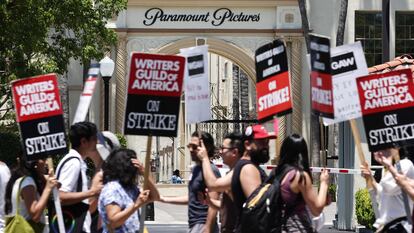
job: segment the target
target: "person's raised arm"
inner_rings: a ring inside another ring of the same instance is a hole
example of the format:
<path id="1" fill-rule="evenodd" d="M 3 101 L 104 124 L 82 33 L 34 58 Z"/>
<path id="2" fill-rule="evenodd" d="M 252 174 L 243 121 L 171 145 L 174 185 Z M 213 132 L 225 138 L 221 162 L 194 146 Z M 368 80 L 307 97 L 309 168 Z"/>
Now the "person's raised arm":
<path id="1" fill-rule="evenodd" d="M 391 173 L 396 181 L 397 184 L 408 194 L 413 201 L 414 199 L 414 180 L 409 178 L 408 178 L 406 174 L 402 174 L 398 172 L 396 168 L 387 160 L 384 158 L 380 156 L 379 160 L 382 165 Z"/>
<path id="2" fill-rule="evenodd" d="M 148 203 L 150 192 L 149 190 L 144 190 L 144 191 L 140 193 L 138 197 L 135 201 L 133 205 L 129 205 L 129 206 L 122 210 L 120 206 L 115 204 L 110 204 L 105 206 L 109 223 L 109 227 L 113 229 L 117 228 L 123 225 L 126 221 L 132 214 L 136 213 L 137 210 L 145 204 Z"/>
<path id="3" fill-rule="evenodd" d="M 160 198 L 159 192 L 153 180 L 151 175 L 147 178 L 149 179 L 148 186 L 143 188 L 148 188 L 148 190 L 150 190 L 149 198 L 148 202 L 158 201 Z M 132 159 L 131 161 L 138 170 L 139 175 L 144 175 L 144 166 L 140 163 L 138 159 Z"/>
<path id="4" fill-rule="evenodd" d="M 202 169 L 203 173 L 204 181 L 209 190 L 213 191 L 222 192 L 231 188 L 231 183 L 233 171 L 231 171 L 223 177 L 218 178 L 214 173 L 210 163 L 210 160 L 208 156 L 207 151 L 203 142 L 203 140 L 199 140 L 201 141 L 201 145 L 198 149 L 198 151 L 197 155 L 200 160 L 202 164 Z"/>
<path id="5" fill-rule="evenodd" d="M 329 175 L 326 169 L 321 172 L 320 181 L 320 185 L 318 194 L 314 190 L 310 176 L 307 172 L 303 172 L 303 177 L 300 182 L 300 174 L 298 171 L 292 183 L 292 186 L 296 184 L 310 210 L 313 216 L 319 216 L 323 209 L 326 205 L 327 191 L 328 191 Z"/>
<path id="6" fill-rule="evenodd" d="M 51 193 L 53 188 L 57 186 L 58 183 L 56 179 L 52 174 L 53 173 L 49 172 L 49 176 L 45 176 L 46 181 L 46 185 L 39 199 L 37 199 L 36 194 L 37 191 L 33 185 L 31 185 L 24 187 L 21 191 L 21 195 L 25 203 L 27 209 L 33 221 L 38 222 L 40 221 L 43 211 L 46 207 L 49 197 L 50 193 Z"/>
<path id="7" fill-rule="evenodd" d="M 361 175 L 365 178 L 366 182 L 367 189 L 375 189 L 376 192 L 379 188 L 377 183 L 373 177 L 372 172 L 367 162 L 362 162 L 364 163 L 360 166 L 361 170 Z"/>

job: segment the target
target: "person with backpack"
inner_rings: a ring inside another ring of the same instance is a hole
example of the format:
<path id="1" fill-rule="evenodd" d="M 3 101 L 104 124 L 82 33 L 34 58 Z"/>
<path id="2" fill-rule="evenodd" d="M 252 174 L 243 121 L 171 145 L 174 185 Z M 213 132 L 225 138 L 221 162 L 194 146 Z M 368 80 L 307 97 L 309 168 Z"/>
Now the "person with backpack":
<path id="1" fill-rule="evenodd" d="M 279 163 L 277 167 L 274 171 L 274 176 L 279 177 L 280 183 L 281 205 L 277 206 L 283 213 L 283 220 L 281 223 L 281 232 L 302 232 L 311 233 L 316 231 L 312 227 L 312 220 L 307 209 L 307 207 L 313 216 L 319 216 L 322 212 L 327 203 L 327 199 L 329 180 L 329 174 L 325 168 L 320 175 L 320 184 L 318 193 L 313 188 L 313 183 L 309 165 L 307 144 L 304 138 L 297 134 L 293 134 L 284 139 L 281 147 Z"/>
<path id="2" fill-rule="evenodd" d="M 373 226 L 377 229 L 377 232 L 389 233 L 398 232 L 412 232 L 411 214 L 412 212 L 413 202 L 397 183 L 393 176 L 393 172 L 397 180 L 401 178 L 398 173 L 410 179 L 414 179 L 414 164 L 408 159 L 400 159 L 400 156 L 404 156 L 401 152 L 402 146 L 396 142 L 392 146 L 375 152 L 373 154 L 376 161 L 385 166 L 386 170 L 383 171 L 381 180 L 378 184 L 373 177 L 372 173 L 368 164 L 366 163 L 361 166 L 362 174 L 366 181 L 368 190 L 370 194 L 374 209 L 376 212 L 376 220 Z"/>
<path id="3" fill-rule="evenodd" d="M 261 125 L 254 125 L 246 128 L 242 141 L 243 149 L 242 148 L 243 153 L 240 159 L 235 164 L 233 169 L 225 176 L 221 178 L 214 178 L 211 168 L 209 170 L 205 147 L 203 149 L 203 142 L 198 154 L 198 156 L 202 162 L 204 178 L 209 189 L 221 192 L 230 189 L 232 194 L 235 207 L 235 211 L 237 218 L 235 228 L 235 232 L 242 232 L 242 224 L 241 217 L 244 204 L 249 196 L 265 181 L 267 177 L 264 171 L 259 166 L 260 164 L 265 163 L 269 160 L 269 139 L 274 139 L 277 137 L 272 133 L 268 133 L 266 129 Z"/>
<path id="4" fill-rule="evenodd" d="M 90 233 L 91 217 L 88 211 L 89 209 L 89 198 L 98 196 L 103 186 L 102 183 L 102 174 L 99 173 L 92 179 L 90 188 L 88 188 L 88 181 L 86 173 L 87 166 L 84 160 L 93 153 L 96 153 L 97 135 L 97 130 L 96 125 L 90 122 L 78 122 L 70 127 L 69 138 L 72 148 L 67 155 L 64 156 L 59 163 L 56 170 L 56 176 L 61 185 L 59 192 L 60 199 L 62 204 L 63 216 L 65 223 L 72 223 L 70 227 L 73 233 L 78 233 L 83 232 Z M 51 227 L 55 227 L 56 223 L 51 220 Z M 52 220 L 55 216 L 51 216 Z"/>
<path id="5" fill-rule="evenodd" d="M 28 222 L 35 233 L 45 233 L 49 232 L 49 228 L 45 227 L 46 223 L 45 210 L 47 207 L 48 201 L 54 187 L 56 187 L 58 183 L 56 179 L 51 172 L 47 172 L 47 167 L 44 159 L 40 159 L 33 161 L 27 161 L 19 158 L 16 167 L 12 168 L 11 176 L 9 182 L 7 183 L 5 195 L 5 213 L 11 217 L 19 214 Z M 8 231 L 8 225 L 6 225 L 5 232 L 8 233 L 13 233 Z"/>

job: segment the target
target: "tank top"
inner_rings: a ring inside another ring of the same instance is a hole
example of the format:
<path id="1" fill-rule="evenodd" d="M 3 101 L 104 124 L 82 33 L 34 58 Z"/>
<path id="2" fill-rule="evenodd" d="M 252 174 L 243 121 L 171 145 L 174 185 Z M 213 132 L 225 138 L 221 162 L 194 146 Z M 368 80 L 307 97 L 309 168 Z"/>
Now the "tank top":
<path id="1" fill-rule="evenodd" d="M 286 204 L 288 207 L 292 207 L 293 208 L 291 214 L 301 214 L 305 213 L 306 209 L 306 207 L 305 209 L 306 204 L 301 194 L 293 192 L 290 187 L 291 183 L 295 177 L 297 170 L 295 169 L 290 171 L 286 174 L 287 178 L 286 181 L 282 184 L 281 185 L 281 193 L 283 200 Z M 284 179 L 283 177 L 282 180 Z"/>
<path id="2" fill-rule="evenodd" d="M 254 165 L 258 169 L 260 173 L 261 181 L 263 183 L 267 177 L 266 173 L 257 165 L 250 161 L 250 160 L 240 159 L 236 164 L 233 170 L 232 180 L 231 184 L 231 188 L 233 196 L 233 199 L 235 207 L 236 207 L 237 215 L 240 216 L 244 204 L 247 198 L 244 194 L 241 184 L 240 179 L 240 174 L 242 169 L 245 165 L 250 164 Z"/>

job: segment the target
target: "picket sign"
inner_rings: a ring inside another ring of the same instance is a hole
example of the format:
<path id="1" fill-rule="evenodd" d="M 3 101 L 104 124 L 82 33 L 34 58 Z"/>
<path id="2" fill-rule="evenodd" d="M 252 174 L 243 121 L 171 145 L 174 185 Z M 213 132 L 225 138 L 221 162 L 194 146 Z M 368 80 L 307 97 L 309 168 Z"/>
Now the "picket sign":
<path id="1" fill-rule="evenodd" d="M 48 167 L 53 175 L 53 161 L 51 156 L 67 153 L 67 148 L 65 130 L 63 119 L 63 114 L 56 74 L 47 74 L 15 80 L 11 82 L 13 99 L 16 115 L 16 120 L 19 124 L 19 129 L 23 145 L 23 152 L 29 162 L 34 160 L 47 158 Z M 59 196 L 56 186 L 53 190 L 54 203 L 57 212 L 58 227 L 60 233 L 65 233 L 65 229 Z"/>
<path id="2" fill-rule="evenodd" d="M 147 136 L 147 147 L 144 168 L 144 181 L 143 190 L 149 189 L 150 162 L 152 139 L 153 136 L 161 136 L 176 137 L 177 135 L 179 113 L 185 65 L 185 57 L 173 55 L 165 55 L 133 52 L 130 57 L 128 88 L 123 130 L 125 135 L 140 135 Z M 145 232 L 145 219 L 146 211 L 145 204 L 141 209 L 140 232 Z"/>

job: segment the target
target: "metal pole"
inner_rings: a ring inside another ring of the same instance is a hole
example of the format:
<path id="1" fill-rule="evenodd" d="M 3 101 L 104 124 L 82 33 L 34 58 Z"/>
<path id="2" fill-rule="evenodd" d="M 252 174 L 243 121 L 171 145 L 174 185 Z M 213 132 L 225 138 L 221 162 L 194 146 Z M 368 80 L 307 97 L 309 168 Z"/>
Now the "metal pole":
<path id="1" fill-rule="evenodd" d="M 354 176 L 347 176 L 339 175 L 338 178 L 338 198 L 337 202 L 338 216 L 338 229 L 343 230 L 349 230 L 353 229 L 352 221 L 354 201 L 353 193 L 354 187 Z M 349 123 L 345 122 L 339 124 L 339 168 L 354 168 L 355 150 L 354 143 Z"/>
<path id="2" fill-rule="evenodd" d="M 107 131 L 109 127 L 109 81 L 111 77 L 103 77 L 104 83 L 104 130 Z"/>
<path id="3" fill-rule="evenodd" d="M 382 0 L 382 48 L 383 51 L 382 56 L 382 62 L 384 63 L 389 61 L 390 59 L 390 55 L 389 42 L 390 40 L 389 35 L 390 35 L 389 31 L 390 25 L 389 26 L 390 16 L 390 1 L 388 0 Z"/>

